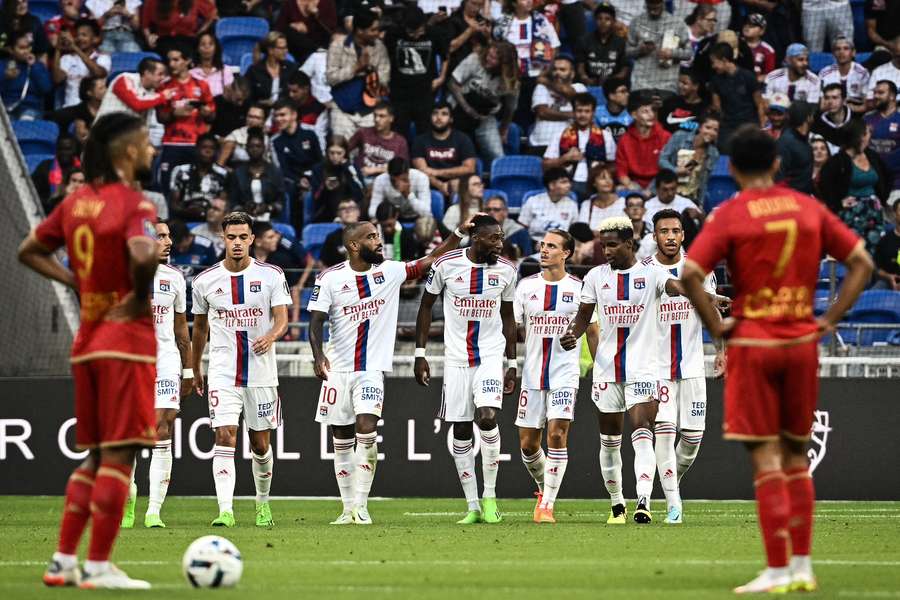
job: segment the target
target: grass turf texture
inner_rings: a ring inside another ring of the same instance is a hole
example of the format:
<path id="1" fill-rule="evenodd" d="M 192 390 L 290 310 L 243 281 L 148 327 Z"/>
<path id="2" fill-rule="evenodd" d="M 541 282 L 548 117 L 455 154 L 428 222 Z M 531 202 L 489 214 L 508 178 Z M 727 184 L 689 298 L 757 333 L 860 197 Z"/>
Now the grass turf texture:
<path id="1" fill-rule="evenodd" d="M 127 593 L 129 597 L 195 598 L 198 594 L 182 578 L 180 560 L 188 544 L 200 535 L 217 534 L 229 538 L 241 550 L 245 563 L 242 581 L 236 589 L 209 591 L 217 598 L 247 598 L 249 594 L 270 599 L 313 597 L 342 598 L 501 598 L 596 598 L 614 593 L 629 598 L 729 598 L 731 588 L 750 580 L 764 564 L 753 502 L 686 502 L 684 526 L 665 526 L 662 500 L 654 503 L 654 524 L 639 526 L 630 520 L 633 502 L 629 502 L 629 524 L 607 527 L 608 501 L 559 501 L 556 509 L 557 525 L 539 525 L 531 523 L 532 500 L 499 500 L 504 522 L 497 525 L 456 526 L 465 503 L 458 499 L 406 499 L 369 502 L 375 526 L 328 526 L 341 510 L 335 500 L 272 500 L 275 529 L 265 531 L 254 526 L 253 500 L 238 500 L 235 505 L 236 529 L 208 527 L 217 510 L 214 499 L 168 498 L 162 514 L 168 529 L 145 530 L 142 525 L 147 498 L 138 499 L 136 528 L 123 532 L 114 551 L 114 560 L 132 576 L 152 581 L 155 591 Z M 821 591 L 814 598 L 900 598 L 900 503 L 839 502 L 817 504 L 814 560 Z M 89 594 L 78 590 L 44 588 L 39 579 L 55 545 L 62 498 L 0 496 L 0 597 L 9 599 L 56 598 Z M 112 591 L 93 594 L 119 598 L 127 594 Z"/>

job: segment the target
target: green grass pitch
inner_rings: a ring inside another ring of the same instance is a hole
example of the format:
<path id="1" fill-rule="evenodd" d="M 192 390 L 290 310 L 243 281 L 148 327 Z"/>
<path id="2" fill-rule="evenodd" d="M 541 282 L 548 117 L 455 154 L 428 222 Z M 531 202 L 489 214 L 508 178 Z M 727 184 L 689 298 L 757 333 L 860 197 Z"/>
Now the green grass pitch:
<path id="1" fill-rule="evenodd" d="M 558 525 L 535 525 L 530 520 L 532 500 L 500 500 L 505 520 L 499 525 L 457 526 L 464 505 L 461 499 L 406 499 L 370 501 L 370 512 L 376 525 L 335 527 L 326 524 L 340 512 L 336 500 L 273 500 L 274 530 L 254 528 L 252 500 L 237 500 L 235 510 L 238 526 L 229 530 L 208 527 L 217 510 L 213 499 L 173 497 L 163 507 L 166 530 L 146 530 L 141 526 L 147 498 L 138 499 L 138 527 L 123 533 L 114 552 L 114 560 L 132 576 L 150 580 L 156 588 L 150 592 L 93 592 L 99 597 L 196 598 L 200 592 L 191 589 L 181 575 L 180 558 L 192 539 L 211 533 L 227 536 L 240 548 L 245 562 L 244 576 L 237 589 L 206 591 L 203 597 L 283 599 L 322 598 L 427 598 L 480 599 L 635 598 L 694 599 L 732 597 L 730 589 L 751 579 L 763 564 L 753 502 L 687 502 L 683 526 L 665 526 L 662 501 L 657 501 L 652 525 L 606 526 L 608 501 L 559 501 L 556 507 Z M 826 502 L 817 504 L 814 558 L 822 598 L 900 598 L 900 502 Z M 0 597 L 9 600 L 87 596 L 89 591 L 45 589 L 39 579 L 55 544 L 62 498 L 0 496 Z"/>

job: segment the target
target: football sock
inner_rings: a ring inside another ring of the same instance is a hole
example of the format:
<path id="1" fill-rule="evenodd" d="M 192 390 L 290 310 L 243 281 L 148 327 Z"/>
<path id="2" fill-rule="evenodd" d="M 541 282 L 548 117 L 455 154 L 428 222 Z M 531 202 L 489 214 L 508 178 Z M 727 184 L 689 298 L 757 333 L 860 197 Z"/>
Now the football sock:
<path id="1" fill-rule="evenodd" d="M 135 476 L 137 465 L 137 457 L 136 455 L 132 465 L 131 479 L 130 477 L 128 494 L 127 499 L 130 502 L 134 501 L 137 497 L 138 493 L 138 488 L 135 481 Z"/>
<path id="2" fill-rule="evenodd" d="M 665 422 L 655 424 L 655 448 L 656 462 L 662 488 L 665 495 L 668 507 L 676 506 L 681 507 L 681 501 L 676 468 L 675 443 L 676 429 L 674 424 Z"/>
<path id="3" fill-rule="evenodd" d="M 499 467 L 500 443 L 500 434 L 499 429 L 496 425 L 493 429 L 480 432 L 481 440 L 481 449 L 484 484 L 483 497 L 495 498 L 497 494 L 495 490 Z"/>
<path id="4" fill-rule="evenodd" d="M 527 455 L 523 449 L 521 455 L 523 463 L 535 482 L 540 492 L 543 492 L 544 488 L 545 455 L 543 449 L 539 448 L 535 454 L 531 455 Z"/>
<path id="5" fill-rule="evenodd" d="M 610 435 L 600 434 L 601 441 L 600 460 L 601 471 L 604 481 L 606 489 L 611 498 L 611 505 L 624 504 L 624 498 L 622 492 L 622 468 L 621 447 L 622 435 Z"/>
<path id="6" fill-rule="evenodd" d="M 545 484 L 543 497 L 541 507 L 552 509 L 553 507 L 567 467 L 568 457 L 567 448 L 548 448 L 546 465 L 544 478 Z"/>
<path id="7" fill-rule="evenodd" d="M 810 556 L 813 525 L 813 515 L 815 500 L 815 494 L 813 480 L 807 467 L 796 468 L 785 472 L 787 490 L 790 500 L 789 533 L 790 531 L 792 555 L 796 556 Z"/>
<path id="8" fill-rule="evenodd" d="M 89 470 L 78 468 L 71 474 L 66 487 L 65 505 L 59 533 L 58 553 L 70 556 L 76 555 L 78 546 L 91 514 L 90 509 L 90 501 L 95 480 L 95 474 Z"/>
<path id="9" fill-rule="evenodd" d="M 333 438 L 334 458 L 334 470 L 343 506 L 343 511 L 349 511 L 353 509 L 354 456 L 354 438 L 347 439 Z"/>
<path id="10" fill-rule="evenodd" d="M 453 437 L 453 457 L 469 510 L 480 510 L 478 499 L 477 481 L 475 470 L 475 460 L 471 439 L 465 440 L 460 440 Z"/>
<path id="11" fill-rule="evenodd" d="M 88 552 L 88 561 L 107 562 L 119 530 L 131 479 L 132 465 L 123 465 L 102 463 L 97 472 L 90 501 L 91 510 L 92 528 Z"/>
<path id="12" fill-rule="evenodd" d="M 639 428 L 634 430 L 631 436 L 634 453 L 634 469 L 636 481 L 636 494 L 639 500 L 644 497 L 649 501 L 653 487 L 656 459 L 653 447 L 653 434 L 648 428 Z"/>
<path id="13" fill-rule="evenodd" d="M 271 486 L 273 474 L 273 454 L 270 446 L 264 455 L 258 455 L 252 452 L 252 470 L 256 491 L 256 503 L 268 502 L 269 498 L 269 493 Z"/>
<path id="14" fill-rule="evenodd" d="M 149 470 L 149 501 L 147 513 L 158 515 L 166 496 L 171 474 L 172 463 L 171 440 L 160 440 L 156 444 L 152 452 Z"/>
<path id="15" fill-rule="evenodd" d="M 770 568 L 785 568 L 788 564 L 789 537 L 788 522 L 791 509 L 791 504 L 787 489 L 784 473 L 779 470 L 760 473 L 756 475 L 754 482 L 758 516 L 767 558 L 767 563 Z"/>
<path id="16" fill-rule="evenodd" d="M 225 512 L 233 512 L 233 499 L 235 483 L 235 459 L 234 461 L 235 448 L 231 447 L 215 445 L 212 465 L 217 499 L 220 513 Z"/>
<path id="17" fill-rule="evenodd" d="M 703 437 L 703 431 L 691 431 L 682 433 L 675 450 L 677 466 L 677 474 L 679 482 L 684 475 L 692 465 L 698 453 Z"/>
<path id="18" fill-rule="evenodd" d="M 368 498 L 372 485 L 377 464 L 377 432 L 365 433 L 356 433 L 356 472 L 354 476 L 355 492 L 355 506 L 366 506 Z"/>

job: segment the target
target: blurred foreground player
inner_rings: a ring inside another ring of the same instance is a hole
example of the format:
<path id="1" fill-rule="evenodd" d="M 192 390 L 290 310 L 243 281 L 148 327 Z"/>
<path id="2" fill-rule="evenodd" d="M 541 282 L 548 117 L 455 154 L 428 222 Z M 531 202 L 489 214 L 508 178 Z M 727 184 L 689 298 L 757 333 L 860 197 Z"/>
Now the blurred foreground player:
<path id="1" fill-rule="evenodd" d="M 19 260 L 45 277 L 77 289 L 81 303 L 81 324 L 72 349 L 72 370 L 75 388 L 76 448 L 91 451 L 69 478 L 58 547 L 42 580 L 49 586 L 79 585 L 83 588 L 149 589 L 149 582 L 131 579 L 108 560 L 118 533 L 137 451 L 142 447 L 155 445 L 153 385 L 155 381 L 156 343 L 151 315 L 151 288 L 157 267 L 157 245 L 155 238 L 156 208 L 136 190 L 137 182 L 149 173 L 153 152 L 142 120 L 119 112 L 101 117 L 91 128 L 82 163 L 88 184 L 66 198 L 30 235 L 19 248 Z M 90 518 L 92 526 L 88 555 L 81 574 L 78 569 L 77 547 Z M 61 265 L 52 253 L 65 244 L 72 271 Z"/>
<path id="2" fill-rule="evenodd" d="M 733 590 L 737 593 L 812 591 L 817 587 L 810 559 L 814 497 L 806 449 L 811 430 L 818 391 L 817 340 L 830 331 L 853 304 L 869 279 L 873 266 L 861 240 L 816 199 L 775 184 L 773 178 L 779 167 L 774 140 L 753 126 L 740 128 L 735 134 L 730 169 L 742 192 L 712 213 L 692 246 L 682 273 L 683 285 L 711 335 L 727 338 L 724 438 L 745 442 L 751 458 L 759 519 L 768 566 L 757 578 Z M 813 313 L 813 297 L 819 271 L 819 260 L 826 253 L 844 263 L 849 270 L 836 301 L 817 321 Z M 704 301 L 703 277 L 721 260 L 725 260 L 736 292 L 731 318 L 721 321 L 711 303 Z"/>

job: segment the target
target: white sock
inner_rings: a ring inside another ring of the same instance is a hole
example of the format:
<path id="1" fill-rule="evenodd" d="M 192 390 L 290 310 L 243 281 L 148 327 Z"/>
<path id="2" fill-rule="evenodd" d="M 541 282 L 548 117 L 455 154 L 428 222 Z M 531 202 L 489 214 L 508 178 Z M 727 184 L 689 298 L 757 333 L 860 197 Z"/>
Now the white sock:
<path id="1" fill-rule="evenodd" d="M 499 429 L 496 425 L 493 429 L 480 432 L 481 440 L 481 449 L 484 484 L 483 497 L 488 498 L 496 498 L 496 484 L 499 467 L 500 443 L 500 434 Z"/>
<path id="2" fill-rule="evenodd" d="M 531 455 L 527 455 L 523 449 L 521 452 L 522 462 L 537 485 L 539 492 L 543 493 L 544 489 L 544 475 L 546 459 L 543 449 L 539 448 L 535 454 Z"/>
<path id="3" fill-rule="evenodd" d="M 366 507 L 376 468 L 378 451 L 376 441 L 378 432 L 367 433 L 369 434 L 356 433 L 356 472 L 354 476 L 355 492 L 355 507 Z"/>
<path id="4" fill-rule="evenodd" d="M 86 560 L 84 564 L 84 568 L 85 572 L 89 575 L 95 575 L 103 573 L 110 569 L 110 561 L 98 561 Z"/>
<path id="5" fill-rule="evenodd" d="M 789 567 L 792 573 L 797 573 L 812 574 L 812 568 L 811 557 L 808 555 L 793 555 L 790 559 Z"/>
<path id="6" fill-rule="evenodd" d="M 460 440 L 453 437 L 453 457 L 459 477 L 468 506 L 468 510 L 480 510 L 478 499 L 477 479 L 475 469 L 475 460 L 472 445 L 472 440 Z"/>
<path id="7" fill-rule="evenodd" d="M 135 481 L 135 477 L 137 461 L 137 456 L 136 454 L 133 461 L 131 477 L 129 486 L 129 490 L 128 501 L 133 502 L 136 498 L 138 494 L 138 489 Z"/>
<path id="8" fill-rule="evenodd" d="M 354 446 L 355 442 L 354 438 L 346 439 L 333 438 L 334 458 L 334 470 L 343 506 L 344 512 L 353 510 L 354 457 Z"/>
<path id="9" fill-rule="evenodd" d="M 149 502 L 146 514 L 159 515 L 163 503 L 166 497 L 171 475 L 172 463 L 171 440 L 159 440 L 152 451 L 149 472 Z"/>
<path id="10" fill-rule="evenodd" d="M 273 453 L 270 445 L 265 455 L 262 456 L 252 453 L 252 470 L 256 491 L 256 503 L 268 502 L 273 474 Z"/>
<path id="11" fill-rule="evenodd" d="M 606 489 L 610 497 L 612 506 L 625 503 L 622 491 L 622 466 L 621 449 L 622 435 L 610 435 L 600 434 L 601 448 L 599 456 L 602 476 L 603 476 Z"/>
<path id="12" fill-rule="evenodd" d="M 57 551 L 53 555 L 51 559 L 59 563 L 60 566 L 64 569 L 76 568 L 78 565 L 77 555 L 67 554 L 62 553 Z"/>
<path id="13" fill-rule="evenodd" d="M 631 435 L 632 443 L 635 455 L 634 460 L 634 469 L 636 481 L 636 493 L 639 501 L 644 498 L 649 502 L 652 492 L 655 475 L 655 465 L 656 461 L 653 446 L 653 434 L 648 428 L 637 428 Z"/>
<path id="14" fill-rule="evenodd" d="M 703 436 L 703 431 L 683 431 L 680 439 L 675 449 L 677 465 L 677 471 L 679 483 L 684 475 L 692 465 L 699 451 Z"/>
<path id="15" fill-rule="evenodd" d="M 233 499 L 235 483 L 235 462 L 234 458 L 235 448 L 215 445 L 212 466 L 219 509 L 220 513 L 225 512 L 233 512 Z"/>
<path id="16" fill-rule="evenodd" d="M 552 509 L 553 507 L 566 470 L 568 459 L 567 448 L 556 449 L 552 448 L 548 448 L 546 465 L 544 478 L 545 482 L 544 492 L 541 507 Z"/>
<path id="17" fill-rule="evenodd" d="M 661 422 L 655 425 L 655 450 L 657 469 L 660 477 L 661 485 L 666 498 L 667 508 L 675 506 L 680 508 L 682 504 L 679 489 L 675 453 L 675 444 L 676 428 L 673 423 Z"/>

